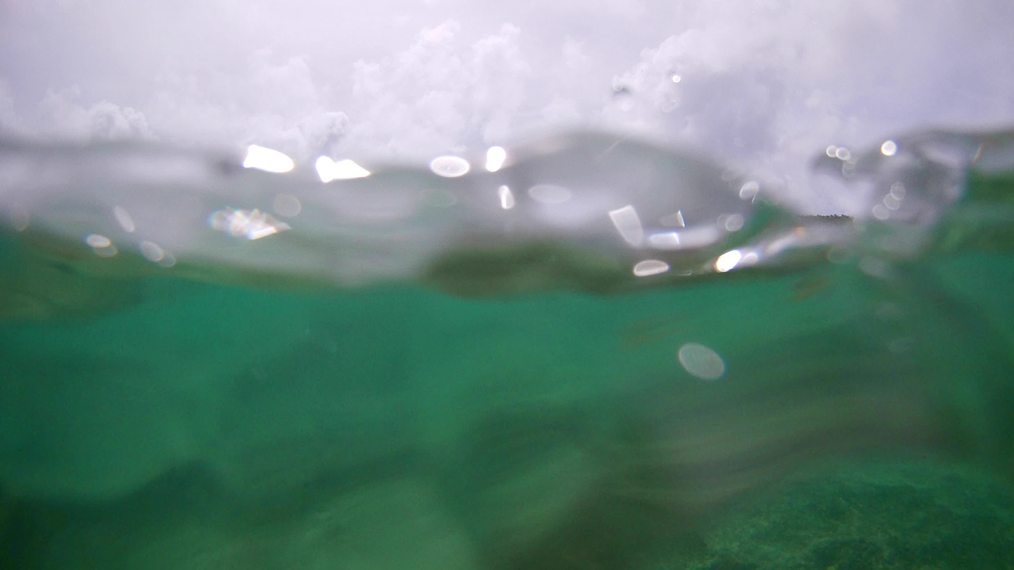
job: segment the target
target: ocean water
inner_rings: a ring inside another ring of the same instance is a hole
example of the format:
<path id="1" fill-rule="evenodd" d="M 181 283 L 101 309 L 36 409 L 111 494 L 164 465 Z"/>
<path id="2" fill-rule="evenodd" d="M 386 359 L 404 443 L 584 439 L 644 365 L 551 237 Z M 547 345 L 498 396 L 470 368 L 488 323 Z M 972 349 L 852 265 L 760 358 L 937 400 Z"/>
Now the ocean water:
<path id="1" fill-rule="evenodd" d="M 5 140 L 0 153 L 0 568 L 37 569 L 605 569 L 1014 568 L 1014 198 L 1014 133 L 906 133 L 865 151 L 828 147 L 811 166 L 856 205 L 849 216 L 813 216 L 785 201 L 763 181 L 690 152 L 604 132 L 563 133 L 474 157 L 439 157 L 428 165 L 321 162 L 297 166 L 255 147 L 245 157 L 137 144 L 57 145 Z"/>

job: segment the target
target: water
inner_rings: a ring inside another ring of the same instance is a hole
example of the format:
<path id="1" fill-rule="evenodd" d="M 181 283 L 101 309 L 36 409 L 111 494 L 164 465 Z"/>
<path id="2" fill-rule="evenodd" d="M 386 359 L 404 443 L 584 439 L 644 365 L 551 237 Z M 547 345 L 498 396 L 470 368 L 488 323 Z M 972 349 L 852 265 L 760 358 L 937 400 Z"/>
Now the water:
<path id="1" fill-rule="evenodd" d="M 689 153 L 601 132 L 549 136 L 507 149 L 504 165 L 478 157 L 444 158 L 432 167 L 359 163 L 357 169 L 326 165 L 327 185 L 308 164 L 282 174 L 242 168 L 240 157 L 132 144 L 57 146 L 9 141 L 0 148 L 0 289 L 0 545 L 10 568 L 802 568 L 1014 568 L 1014 466 L 1013 237 L 1014 134 L 922 132 L 894 138 L 867 152 L 830 148 L 813 163 L 857 205 L 848 217 L 801 215 L 763 181 Z"/>

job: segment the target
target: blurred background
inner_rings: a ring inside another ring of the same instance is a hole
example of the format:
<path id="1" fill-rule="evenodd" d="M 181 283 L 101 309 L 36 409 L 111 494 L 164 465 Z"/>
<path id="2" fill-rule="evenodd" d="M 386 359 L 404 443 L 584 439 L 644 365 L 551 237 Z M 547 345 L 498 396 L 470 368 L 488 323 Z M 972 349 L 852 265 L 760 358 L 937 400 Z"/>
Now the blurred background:
<path id="1" fill-rule="evenodd" d="M 201 146 L 261 144 L 287 153 L 300 161 L 363 154 L 427 160 L 438 153 L 479 151 L 548 127 L 589 126 L 630 130 L 706 151 L 784 186 L 787 196 L 814 214 L 848 212 L 850 197 L 836 193 L 813 194 L 806 172 L 808 159 L 829 145 L 877 147 L 883 138 L 910 129 L 935 127 L 999 129 L 1014 115 L 1014 39 L 1010 31 L 1014 5 L 1004 0 L 983 0 L 973 3 L 944 0 L 859 0 L 816 2 L 804 0 L 640 0 L 480 2 L 449 0 L 344 2 L 237 0 L 5 0 L 0 3 L 0 126 L 9 133 L 94 139 L 138 138 Z"/>

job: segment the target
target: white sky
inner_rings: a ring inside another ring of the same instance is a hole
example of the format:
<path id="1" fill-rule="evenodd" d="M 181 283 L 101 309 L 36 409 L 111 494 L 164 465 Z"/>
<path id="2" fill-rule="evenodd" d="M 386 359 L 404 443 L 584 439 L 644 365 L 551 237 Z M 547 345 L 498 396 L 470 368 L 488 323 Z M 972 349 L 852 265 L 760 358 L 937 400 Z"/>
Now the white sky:
<path id="1" fill-rule="evenodd" d="M 809 157 L 829 144 L 868 146 L 897 131 L 920 127 L 997 128 L 1014 123 L 1014 6 L 1010 0 L 522 0 L 501 3 L 455 0 L 324 2 L 317 0 L 0 0 L 0 126 L 10 131 L 87 138 L 137 136 L 177 143 L 225 145 L 259 143 L 307 160 L 319 154 L 386 153 L 416 157 L 464 149 L 475 151 L 532 128 L 549 125 L 598 125 L 641 129 L 804 187 L 800 174 Z M 614 87 L 623 85 L 632 96 L 614 96 Z"/>

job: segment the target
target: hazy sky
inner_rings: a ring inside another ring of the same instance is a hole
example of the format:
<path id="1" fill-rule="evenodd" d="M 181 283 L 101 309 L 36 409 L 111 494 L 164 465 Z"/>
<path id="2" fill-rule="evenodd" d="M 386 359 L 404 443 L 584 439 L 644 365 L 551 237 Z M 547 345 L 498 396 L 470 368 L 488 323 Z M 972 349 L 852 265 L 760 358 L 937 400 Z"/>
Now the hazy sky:
<path id="1" fill-rule="evenodd" d="M 99 138 L 136 136 L 189 144 L 262 144 L 283 150 L 300 159 L 361 152 L 423 156 L 437 152 L 481 149 L 530 128 L 548 125 L 599 125 L 646 130 L 800 185 L 797 174 L 807 158 L 829 144 L 869 145 L 896 131 L 925 126 L 996 127 L 1014 124 L 1014 3 L 1009 0 L 581 0 L 486 2 L 455 0 L 324 2 L 317 0 L 0 0 L 0 126 L 18 132 Z"/>

